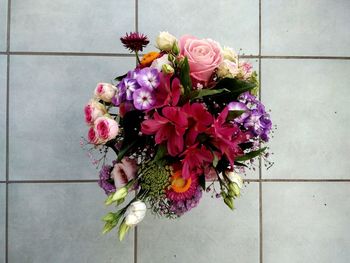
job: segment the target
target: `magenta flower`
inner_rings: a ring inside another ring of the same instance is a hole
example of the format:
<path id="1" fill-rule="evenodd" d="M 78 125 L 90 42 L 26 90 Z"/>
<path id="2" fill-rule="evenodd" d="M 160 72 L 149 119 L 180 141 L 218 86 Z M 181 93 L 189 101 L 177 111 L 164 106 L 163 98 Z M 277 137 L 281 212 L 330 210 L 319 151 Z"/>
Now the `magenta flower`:
<path id="1" fill-rule="evenodd" d="M 125 36 L 120 38 L 121 41 L 125 48 L 130 49 L 128 50 L 136 52 L 144 50 L 142 49 L 147 46 L 149 42 L 148 37 L 143 34 L 135 32 L 131 32 L 128 34 L 127 32 Z"/>
<path id="2" fill-rule="evenodd" d="M 149 89 L 145 88 L 141 88 L 141 89 L 136 90 L 133 94 L 134 105 L 136 109 L 141 110 L 147 110 L 151 108 L 154 104 L 155 103 L 155 99 L 152 93 Z"/>
<path id="3" fill-rule="evenodd" d="M 188 148 L 180 155 L 185 157 L 182 161 L 183 166 L 182 169 L 182 176 L 186 179 L 190 177 L 192 173 L 198 174 L 202 173 L 206 166 L 213 161 L 213 154 L 203 145 L 199 148 L 197 143 Z"/>
<path id="4" fill-rule="evenodd" d="M 201 103 L 195 103 L 191 104 L 187 103 L 187 104 L 183 106 L 183 110 L 188 114 L 188 121 L 189 131 L 186 137 L 186 144 L 189 145 L 193 145 L 199 133 L 206 131 L 213 122 L 213 117 Z"/>
<path id="5" fill-rule="evenodd" d="M 164 107 L 162 110 L 163 117 L 158 112 L 154 112 L 153 119 L 149 119 L 142 122 L 141 126 L 141 130 L 143 134 L 150 135 L 155 134 L 155 143 L 160 144 L 165 141 L 167 142 L 167 146 L 168 152 L 171 156 L 176 156 L 182 152 L 184 147 L 184 139 L 183 137 L 187 127 L 188 123 L 187 119 L 187 115 L 178 107 Z"/>

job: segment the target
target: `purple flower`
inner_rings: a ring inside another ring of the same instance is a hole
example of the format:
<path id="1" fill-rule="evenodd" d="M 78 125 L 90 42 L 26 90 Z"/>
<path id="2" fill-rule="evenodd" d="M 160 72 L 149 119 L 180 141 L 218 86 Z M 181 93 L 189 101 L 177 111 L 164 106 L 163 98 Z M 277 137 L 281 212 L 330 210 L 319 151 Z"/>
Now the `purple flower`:
<path id="1" fill-rule="evenodd" d="M 249 116 L 249 110 L 247 106 L 243 103 L 242 102 L 238 102 L 234 101 L 229 103 L 228 106 L 229 111 L 246 111 L 239 116 L 240 117 L 235 118 L 235 122 L 236 121 L 240 123 L 243 123 L 245 119 Z"/>
<path id="2" fill-rule="evenodd" d="M 180 201 L 172 201 L 170 208 L 170 211 L 174 213 L 178 216 L 180 216 L 189 211 L 198 205 L 200 200 L 202 196 L 202 190 L 200 186 L 198 186 L 194 195 L 191 199 Z"/>
<path id="3" fill-rule="evenodd" d="M 112 169 L 112 166 L 108 165 L 104 165 L 100 171 L 99 175 L 99 179 L 98 183 L 101 188 L 105 191 L 106 195 L 108 195 L 115 192 L 116 190 L 114 183 L 114 180 L 111 178 L 110 173 Z"/>
<path id="4" fill-rule="evenodd" d="M 141 110 L 146 110 L 151 108 L 155 103 L 155 98 L 151 91 L 149 89 L 145 88 L 141 88 L 141 89 L 136 90 L 133 94 L 134 105 L 136 109 Z"/>
<path id="5" fill-rule="evenodd" d="M 240 125 L 241 125 L 254 136 L 259 138 L 264 141 L 268 141 L 270 132 L 272 127 L 272 123 L 270 119 L 270 115 L 266 112 L 263 104 L 254 96 L 248 92 L 239 95 L 238 102 L 232 102 L 228 105 L 229 109 L 238 110 L 245 110 L 247 111 L 233 121 Z"/>
<path id="6" fill-rule="evenodd" d="M 143 68 L 138 74 L 136 79 L 139 85 L 143 88 L 147 88 L 151 90 L 157 88 L 160 83 L 160 79 L 158 70 L 155 68 Z"/>
<path id="7" fill-rule="evenodd" d="M 118 84 L 118 86 L 120 90 L 120 95 L 123 94 L 125 94 L 126 100 L 132 100 L 133 98 L 133 93 L 137 88 L 138 90 L 139 86 L 136 80 L 135 79 L 131 79 L 126 77 Z"/>

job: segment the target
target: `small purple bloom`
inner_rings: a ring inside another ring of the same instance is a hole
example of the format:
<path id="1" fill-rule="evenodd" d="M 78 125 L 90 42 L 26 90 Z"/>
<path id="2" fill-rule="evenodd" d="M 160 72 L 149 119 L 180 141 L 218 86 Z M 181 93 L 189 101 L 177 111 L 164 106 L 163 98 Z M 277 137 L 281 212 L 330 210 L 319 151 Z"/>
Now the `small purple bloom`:
<path id="1" fill-rule="evenodd" d="M 104 165 L 100 171 L 99 175 L 99 179 L 98 183 L 101 188 L 105 191 L 106 195 L 108 195 L 115 192 L 116 190 L 114 183 L 114 180 L 111 178 L 110 173 L 112 169 L 112 166 L 108 165 Z"/>
<path id="2" fill-rule="evenodd" d="M 254 96 L 248 92 L 242 94 L 238 97 L 239 102 L 231 102 L 229 105 L 229 110 L 230 108 L 236 109 L 234 110 L 243 108 L 242 104 L 246 105 L 246 112 L 239 117 L 233 121 L 241 125 L 254 136 L 259 138 L 264 141 L 268 141 L 270 132 L 272 127 L 272 123 L 270 119 L 270 115 L 266 112 L 263 104 Z"/>
<path id="3" fill-rule="evenodd" d="M 200 186 L 199 187 L 198 186 L 194 195 L 191 199 L 180 201 L 174 201 L 172 202 L 170 207 L 170 211 L 174 213 L 178 216 L 180 216 L 189 211 L 198 205 L 200 200 L 202 196 L 202 190 Z"/>
<path id="4" fill-rule="evenodd" d="M 151 91 L 149 89 L 145 88 L 141 88 L 141 89 L 136 90 L 133 94 L 134 105 L 136 109 L 141 110 L 146 110 L 151 108 L 155 103 L 155 98 Z"/>
<path id="5" fill-rule="evenodd" d="M 134 91 L 140 87 L 135 79 L 131 79 L 126 77 L 118 84 L 118 86 L 120 89 L 122 94 L 124 94 L 125 92 L 126 100 L 132 100 L 133 94 Z"/>
<path id="6" fill-rule="evenodd" d="M 143 88 L 147 88 L 151 90 L 152 90 L 158 87 L 160 83 L 160 79 L 158 70 L 155 68 L 143 68 L 138 74 L 136 79 L 139 85 Z"/>
<path id="7" fill-rule="evenodd" d="M 238 117 L 234 120 L 237 121 L 239 123 L 243 123 L 245 119 L 249 116 L 249 110 L 247 106 L 243 103 L 242 102 L 238 102 L 234 101 L 235 102 L 230 102 L 228 105 L 228 110 L 231 111 L 246 111 L 243 113 Z"/>

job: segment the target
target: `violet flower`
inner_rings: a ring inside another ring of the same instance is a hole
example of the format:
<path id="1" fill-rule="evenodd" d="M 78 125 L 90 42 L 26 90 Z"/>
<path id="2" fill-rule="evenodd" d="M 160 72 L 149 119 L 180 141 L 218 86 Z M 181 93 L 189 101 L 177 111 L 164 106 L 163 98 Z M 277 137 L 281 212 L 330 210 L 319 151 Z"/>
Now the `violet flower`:
<path id="1" fill-rule="evenodd" d="M 155 68 L 143 68 L 138 74 L 136 79 L 139 85 L 143 88 L 148 88 L 149 90 L 153 90 L 159 86 L 160 82 L 159 71 Z"/>

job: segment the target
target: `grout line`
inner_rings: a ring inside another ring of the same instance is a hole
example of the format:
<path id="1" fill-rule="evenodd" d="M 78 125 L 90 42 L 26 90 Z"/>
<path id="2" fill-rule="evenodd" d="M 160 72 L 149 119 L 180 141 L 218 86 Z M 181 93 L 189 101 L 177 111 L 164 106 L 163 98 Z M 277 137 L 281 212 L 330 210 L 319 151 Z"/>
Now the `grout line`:
<path id="1" fill-rule="evenodd" d="M 134 229 L 134 238 L 133 242 L 134 256 L 134 261 L 132 262 L 137 263 L 138 261 L 138 226 L 136 225 Z M 135 0 L 135 31 L 138 32 L 139 32 L 139 24 L 138 20 L 139 12 L 138 0 Z M 138 62 L 136 58 L 135 57 L 135 63 L 137 67 Z M 137 192 L 135 192 L 135 196 L 137 196 Z"/>
<path id="2" fill-rule="evenodd" d="M 45 183 L 56 184 L 73 183 L 96 183 L 99 181 L 96 179 L 85 179 L 81 180 L 77 179 L 79 180 L 10 180 L 9 179 L 8 184 L 21 184 L 25 183 L 29 184 L 36 183 Z"/>
<path id="3" fill-rule="evenodd" d="M 86 56 L 91 57 L 89 56 L 100 57 L 134 57 L 134 55 L 133 54 L 123 53 L 109 53 L 89 52 L 46 52 L 28 51 L 12 51 L 8 53 L 11 55 L 23 55 L 32 56 L 30 55 L 37 56 Z"/>
<path id="4" fill-rule="evenodd" d="M 263 230 L 262 217 L 263 213 L 262 206 L 262 181 L 261 183 L 262 175 L 262 159 L 260 155 L 259 157 L 259 263 L 263 263 Z M 258 69 L 259 71 L 259 78 L 258 76 L 259 84 L 259 100 L 261 101 L 262 86 L 261 81 L 261 62 L 262 56 L 261 58 L 261 53 L 262 47 L 261 49 L 262 37 L 262 28 L 261 23 L 262 19 L 261 12 L 261 1 L 263 0 L 259 0 L 259 55 L 258 53 L 259 61 Z"/>
<path id="5" fill-rule="evenodd" d="M 32 51 L 0 51 L 0 55 L 14 55 L 37 56 L 70 56 L 105 57 L 134 57 L 134 54 L 124 53 L 116 53 L 82 52 L 54 52 L 48 51 L 50 52 Z M 350 60 L 350 56 L 294 56 L 284 55 L 286 56 L 278 55 L 240 55 L 239 58 L 256 59 L 293 59 L 297 60 L 301 59 L 301 60 L 305 59 L 328 60 Z M 140 54 L 141 57 L 144 54 Z"/>
<path id="6" fill-rule="evenodd" d="M 263 183 L 278 183 L 282 182 L 289 183 L 299 183 L 297 182 L 305 183 L 303 182 L 320 183 L 345 182 L 350 182 L 350 179 L 284 179 L 278 178 L 280 179 L 251 179 L 247 178 L 249 179 L 242 179 L 246 182 Z M 38 184 L 42 183 L 53 184 L 77 183 L 96 183 L 99 181 L 96 179 L 78 179 L 74 180 L 16 180 L 0 181 L 0 183 L 9 184 L 33 184 L 38 183 Z"/>
<path id="7" fill-rule="evenodd" d="M 7 40 L 6 49 L 7 60 L 6 75 L 6 128 L 5 135 L 6 133 L 5 144 L 5 153 L 6 157 L 5 162 L 5 170 L 6 176 L 5 180 L 6 185 L 5 190 L 5 262 L 8 263 L 9 261 L 9 230 L 8 232 L 9 224 L 9 103 L 10 81 L 10 37 L 11 15 L 11 0 L 8 0 L 7 11 L 7 36 L 6 42 Z"/>

